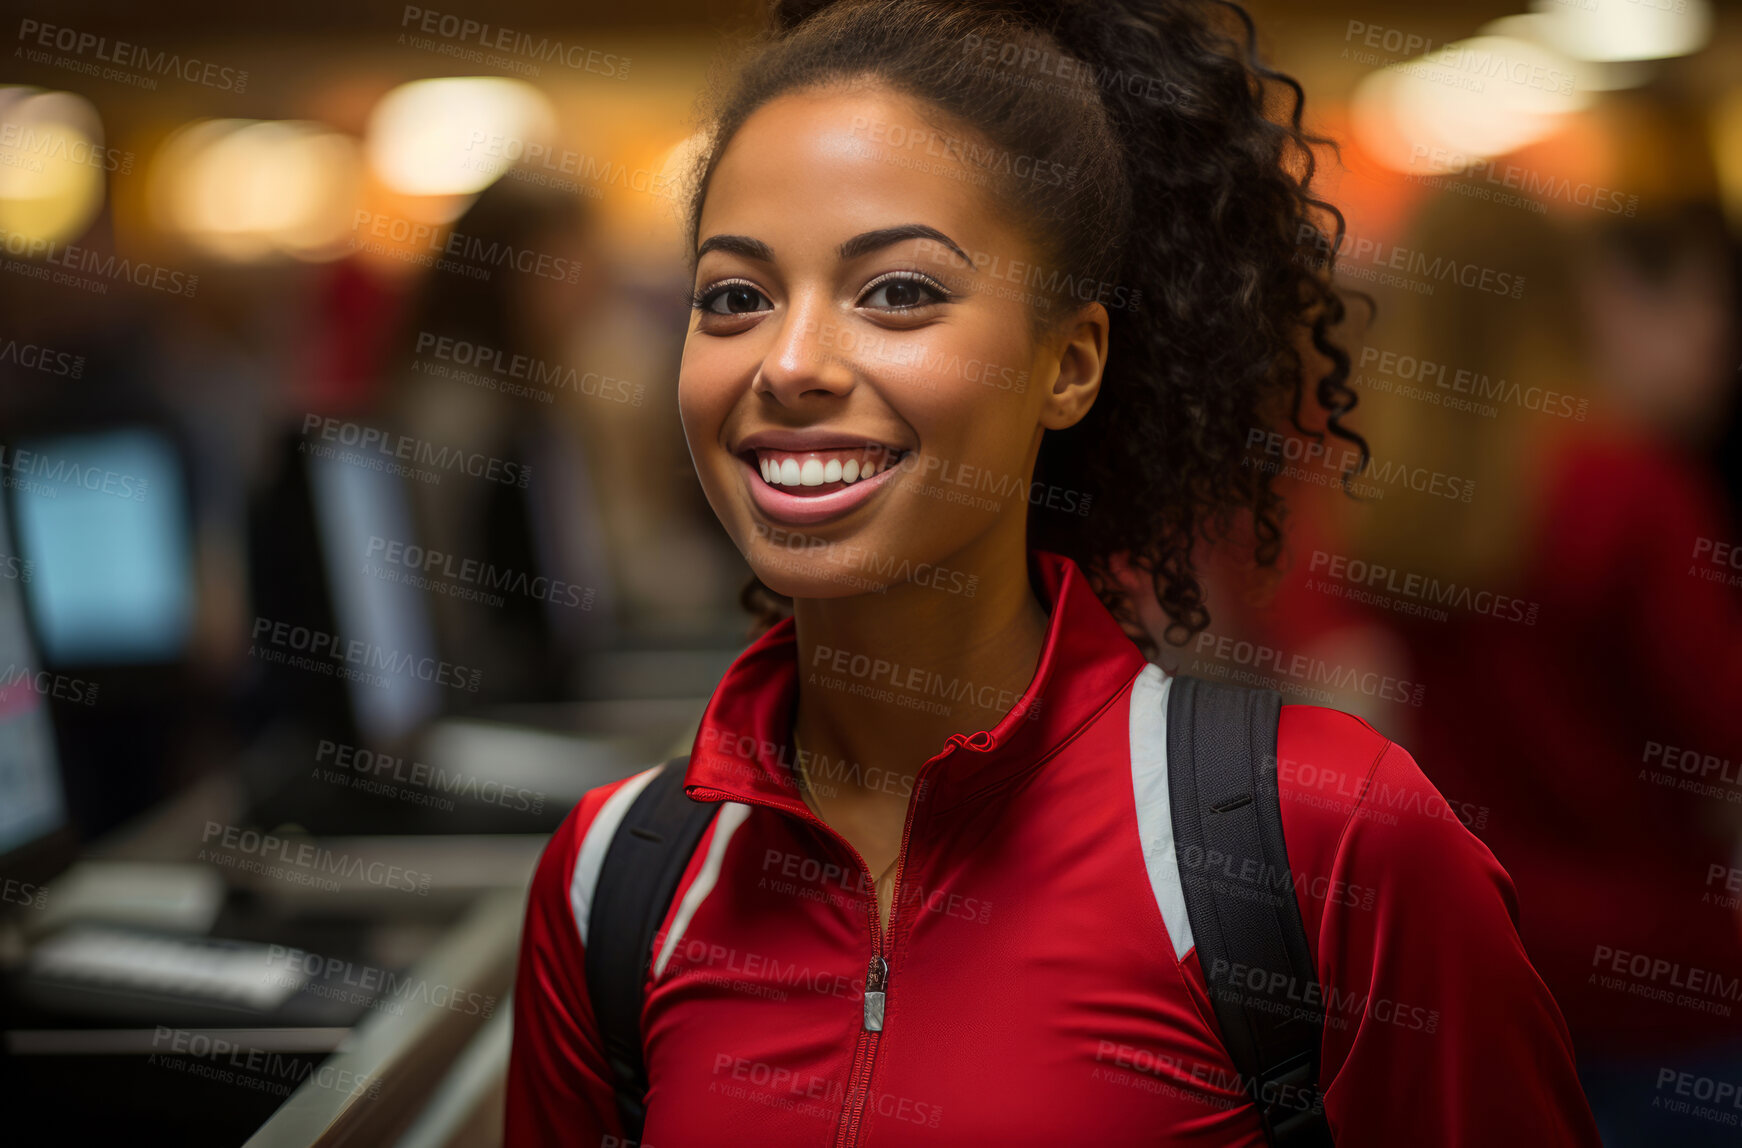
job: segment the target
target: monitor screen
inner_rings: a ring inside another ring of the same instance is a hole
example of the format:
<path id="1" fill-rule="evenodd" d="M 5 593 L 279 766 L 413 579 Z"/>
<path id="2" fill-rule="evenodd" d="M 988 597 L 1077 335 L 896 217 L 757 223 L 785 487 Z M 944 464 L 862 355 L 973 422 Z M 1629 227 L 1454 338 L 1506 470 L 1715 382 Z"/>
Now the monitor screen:
<path id="1" fill-rule="evenodd" d="M 441 712 L 443 686 L 427 665 L 437 659 L 438 649 L 426 590 L 395 578 L 403 572 L 371 560 L 373 540 L 409 541 L 414 538 L 412 516 L 403 478 L 339 457 L 309 455 L 308 460 L 312 497 L 339 639 L 364 642 L 363 673 L 349 677 L 348 686 L 355 721 L 363 737 L 388 740 L 404 737 Z"/>
<path id="2" fill-rule="evenodd" d="M 162 434 L 144 427 L 26 441 L 16 447 L 13 483 L 19 548 L 33 563 L 34 575 L 25 588 L 45 660 L 50 666 L 172 663 L 180 659 L 189 641 L 194 605 L 192 538 L 182 474 L 175 448 Z"/>
<path id="3" fill-rule="evenodd" d="M 0 855 L 8 854 L 63 827 L 67 816 L 49 710 L 53 683 L 36 658 L 26 624 L 23 589 L 38 582 L 41 570 L 19 556 L 6 522 L 4 499 L 0 499 Z"/>

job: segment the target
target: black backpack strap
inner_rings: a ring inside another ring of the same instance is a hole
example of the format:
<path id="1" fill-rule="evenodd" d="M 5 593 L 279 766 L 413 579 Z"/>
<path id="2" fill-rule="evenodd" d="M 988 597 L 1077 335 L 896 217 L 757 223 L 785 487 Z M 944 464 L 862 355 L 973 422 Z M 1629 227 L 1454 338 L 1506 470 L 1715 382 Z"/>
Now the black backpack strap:
<path id="1" fill-rule="evenodd" d="M 1322 1148 L 1333 1144 L 1318 1088 L 1319 1053 L 1324 1021 L 1324 998 L 1312 961 L 1285 849 L 1277 783 L 1276 740 L 1282 697 L 1275 691 L 1229 686 L 1177 675 L 1170 688 L 1166 735 L 1173 830 L 1188 917 L 1225 1045 L 1258 1109 L 1268 1143 L 1289 1148 Z"/>
<path id="2" fill-rule="evenodd" d="M 692 801 L 683 791 L 688 755 L 664 763 L 633 801 L 609 844 L 602 864 L 589 915 L 585 976 L 605 1054 L 615 1077 L 616 1096 L 626 1141 L 639 1142 L 645 1120 L 645 1099 L 648 1085 L 641 1041 L 640 1017 L 645 979 L 652 960 L 653 943 L 688 861 L 719 806 Z"/>

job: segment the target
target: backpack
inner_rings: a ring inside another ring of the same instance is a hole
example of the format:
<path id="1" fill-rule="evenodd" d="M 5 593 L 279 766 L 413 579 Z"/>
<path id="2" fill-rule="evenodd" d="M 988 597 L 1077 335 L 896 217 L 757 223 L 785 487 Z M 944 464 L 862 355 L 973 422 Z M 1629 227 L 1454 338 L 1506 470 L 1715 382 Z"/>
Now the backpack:
<path id="1" fill-rule="evenodd" d="M 1324 1021 L 1323 1003 L 1287 861 L 1279 805 L 1275 746 L 1281 694 L 1175 675 L 1168 697 L 1167 748 L 1172 824 L 1190 925 L 1225 1046 L 1258 1113 L 1268 1143 L 1279 1148 L 1328 1148 L 1333 1142 L 1318 1086 L 1319 1051 Z M 646 1072 L 640 1040 L 640 1011 L 655 938 L 687 864 L 718 805 L 691 801 L 682 791 L 688 756 L 667 761 L 633 802 L 607 849 L 589 917 L 585 975 L 606 1056 L 616 1080 L 616 1098 L 627 1140 L 639 1141 L 645 1120 Z"/>

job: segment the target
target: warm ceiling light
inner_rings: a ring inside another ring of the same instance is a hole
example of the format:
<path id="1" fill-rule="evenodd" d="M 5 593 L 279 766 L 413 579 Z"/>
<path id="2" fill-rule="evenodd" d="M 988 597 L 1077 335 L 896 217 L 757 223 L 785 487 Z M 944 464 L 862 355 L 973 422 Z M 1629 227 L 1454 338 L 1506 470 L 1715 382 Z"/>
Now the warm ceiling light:
<path id="1" fill-rule="evenodd" d="M 1449 44 L 1419 58 L 1382 68 L 1364 79 L 1353 95 L 1352 123 L 1363 148 L 1388 168 L 1417 175 L 1454 171 L 1541 140 L 1556 131 L 1565 116 L 1590 105 L 1590 93 L 1579 86 L 1580 65 L 1537 43 L 1512 37 L 1485 35 Z"/>
<path id="2" fill-rule="evenodd" d="M 548 100 L 535 88 L 521 81 L 497 77 L 449 77 L 414 81 L 391 90 L 370 113 L 366 144 L 369 164 L 385 185 L 404 194 L 433 196 L 474 194 L 490 184 L 504 169 L 503 155 L 520 155 L 529 143 L 545 143 L 556 135 L 556 116 Z"/>
<path id="3" fill-rule="evenodd" d="M 103 146 L 103 132 L 97 111 L 85 98 L 66 92 L 46 92 L 27 87 L 0 88 L 0 231 L 5 233 L 7 251 L 19 255 L 40 244 L 72 240 L 83 233 L 100 210 L 105 194 L 105 171 L 116 168 L 123 158 Z"/>
<path id="4" fill-rule="evenodd" d="M 1615 61 L 1593 61 L 1566 53 L 1557 34 L 1557 22 L 1549 15 L 1541 13 L 1528 13 L 1502 17 L 1482 26 L 1476 34 L 1507 37 L 1527 41 L 1563 56 L 1574 73 L 1576 88 L 1586 92 L 1616 91 L 1640 86 L 1649 81 L 1656 68 L 1652 62 L 1637 60 Z"/>
<path id="5" fill-rule="evenodd" d="M 153 200 L 160 224 L 214 255 L 243 262 L 282 253 L 309 260 L 342 256 L 360 186 L 361 163 L 355 141 L 321 124 L 295 121 L 210 120 L 188 125 L 166 143 L 152 168 Z"/>
<path id="6" fill-rule="evenodd" d="M 1561 52 L 1577 59 L 1599 62 L 1637 61 L 1688 55 L 1704 47 L 1712 34 L 1712 11 L 1708 0 L 1607 0 L 1589 5 L 1548 0 L 1533 0 L 1532 11 L 1543 19 L 1545 41 Z"/>

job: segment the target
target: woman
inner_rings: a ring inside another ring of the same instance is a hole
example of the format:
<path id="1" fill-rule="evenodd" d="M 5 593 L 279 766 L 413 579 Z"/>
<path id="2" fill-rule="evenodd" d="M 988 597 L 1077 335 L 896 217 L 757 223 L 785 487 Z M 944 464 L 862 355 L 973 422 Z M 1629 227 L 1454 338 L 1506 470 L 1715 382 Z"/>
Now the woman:
<path id="1" fill-rule="evenodd" d="M 790 610 L 733 663 L 705 710 L 684 781 L 691 799 L 723 803 L 692 857 L 657 940 L 640 1019 L 649 1086 L 643 1144 L 1262 1144 L 1264 1135 L 1221 1040 L 1184 917 L 1165 794 L 1164 674 L 1146 661 L 1134 598 L 1153 594 L 1179 637 L 1208 624 L 1191 563 L 1194 540 L 1251 514 L 1261 563 L 1275 561 L 1279 505 L 1262 468 L 1242 466 L 1244 445 L 1300 402 L 1309 342 L 1332 364 L 1314 392 L 1333 433 L 1350 404 L 1346 360 L 1325 335 L 1342 312 L 1327 282 L 1299 110 L 1282 126 L 1264 116 L 1264 69 L 1252 62 L 1250 28 L 1196 4 L 845 2 L 777 5 L 774 31 L 716 114 L 691 213 L 697 292 L 678 388 L 686 435 L 708 501 L 758 577 L 754 599 Z M 1325 1112 L 1339 1144 L 1596 1144 L 1557 1008 L 1519 946 L 1507 876 L 1437 799 L 1409 755 L 1358 720 L 1326 708 L 1285 706 L 1277 736 L 1288 861 L 1327 1006 L 1320 1076 Z M 585 979 L 586 928 L 603 850 L 644 774 L 588 794 L 552 840 L 534 877 L 517 986 L 506 1123 L 510 1145 L 626 1143 Z M 1363 808 L 1367 793 L 1387 794 L 1383 817 Z"/>

